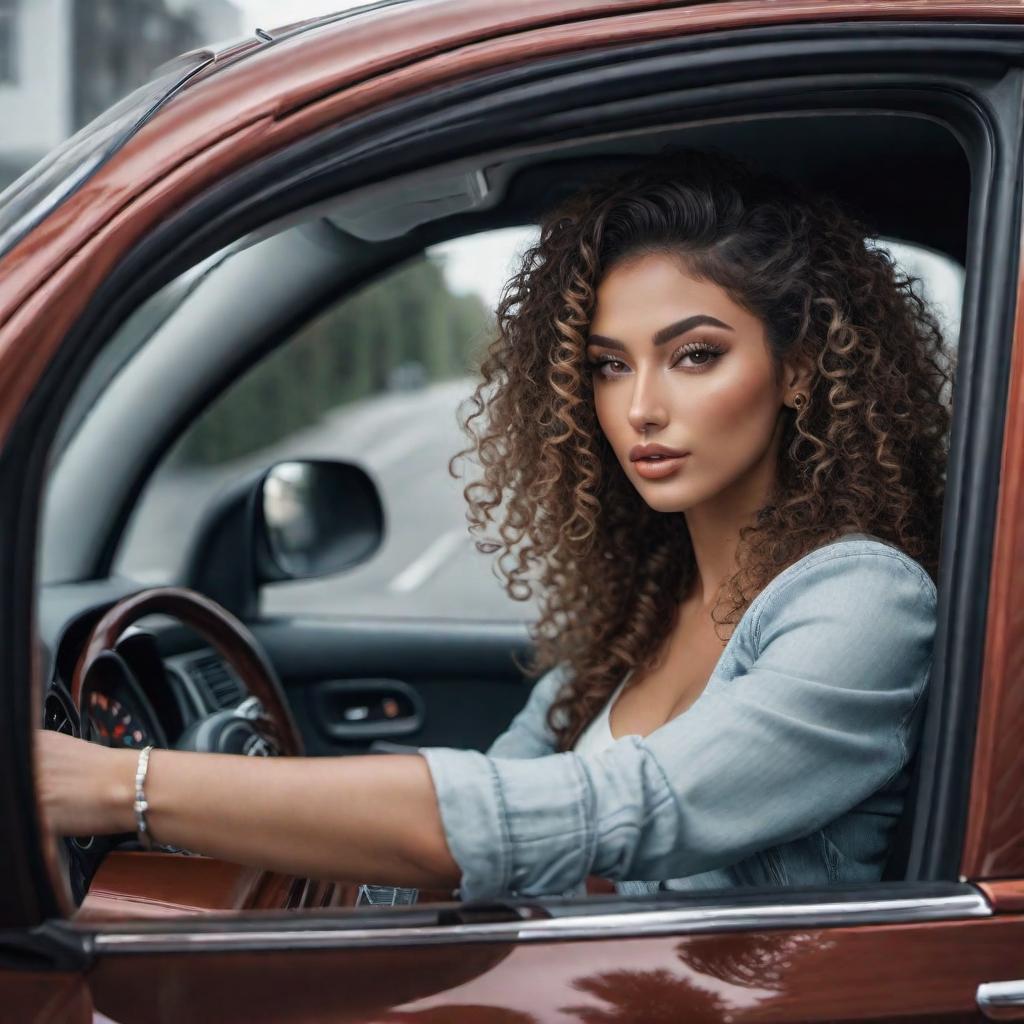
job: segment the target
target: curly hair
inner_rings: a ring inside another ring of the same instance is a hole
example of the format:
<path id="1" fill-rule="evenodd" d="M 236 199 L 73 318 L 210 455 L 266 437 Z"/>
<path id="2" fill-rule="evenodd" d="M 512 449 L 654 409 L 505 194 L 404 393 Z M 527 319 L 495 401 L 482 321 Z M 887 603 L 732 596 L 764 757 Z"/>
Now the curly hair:
<path id="1" fill-rule="evenodd" d="M 683 515 L 652 510 L 630 483 L 597 421 L 585 347 L 598 284 L 610 269 L 633 256 L 662 253 L 681 260 L 694 277 L 713 282 L 763 322 L 774 366 L 781 373 L 782 357 L 802 363 L 813 373 L 807 402 L 798 410 L 787 409 L 775 485 L 752 523 L 739 531 L 736 574 L 719 589 L 712 617 L 717 626 L 734 626 L 753 598 L 779 572 L 809 551 L 851 529 L 873 535 L 901 548 L 936 578 L 955 359 L 944 347 L 940 325 L 914 286 L 920 280 L 900 272 L 887 251 L 868 242 L 869 230 L 834 200 L 755 169 L 725 153 L 684 149 L 581 188 L 540 219 L 540 233 L 503 289 L 496 313 L 496 335 L 481 359 L 479 383 L 460 416 L 471 443 L 450 460 L 474 453 L 481 474 L 464 488 L 469 525 L 479 551 L 498 554 L 495 569 L 512 599 L 541 598 L 541 615 L 530 629 L 534 645 L 531 675 L 563 663 L 570 671 L 547 716 L 560 750 L 569 750 L 627 672 L 654 667 L 696 570 Z"/>

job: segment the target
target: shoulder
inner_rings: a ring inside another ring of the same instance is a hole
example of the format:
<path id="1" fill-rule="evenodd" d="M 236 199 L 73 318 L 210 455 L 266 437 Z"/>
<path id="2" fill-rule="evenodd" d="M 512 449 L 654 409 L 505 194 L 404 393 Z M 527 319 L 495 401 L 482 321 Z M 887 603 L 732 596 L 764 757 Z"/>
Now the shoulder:
<path id="1" fill-rule="evenodd" d="M 560 662 L 541 675 L 534 685 L 533 692 L 548 695 L 553 698 L 558 693 L 569 678 L 569 662 Z"/>
<path id="2" fill-rule="evenodd" d="M 541 729 L 541 722 L 545 732 L 549 731 L 546 721 L 548 709 L 562 694 L 571 677 L 569 663 L 560 662 L 542 675 L 533 686 L 523 713 L 533 717 Z M 559 716 L 560 721 L 565 716 Z"/>
<path id="3" fill-rule="evenodd" d="M 789 620 L 803 618 L 811 607 L 818 612 L 841 611 L 845 620 L 853 624 L 860 618 L 892 618 L 891 625 L 907 624 L 914 619 L 934 620 L 937 595 L 935 584 L 919 562 L 894 545 L 864 534 L 845 536 L 813 550 L 778 574 L 757 596 L 751 606 L 751 629 L 756 640 L 761 639 L 770 625 L 784 625 Z"/>

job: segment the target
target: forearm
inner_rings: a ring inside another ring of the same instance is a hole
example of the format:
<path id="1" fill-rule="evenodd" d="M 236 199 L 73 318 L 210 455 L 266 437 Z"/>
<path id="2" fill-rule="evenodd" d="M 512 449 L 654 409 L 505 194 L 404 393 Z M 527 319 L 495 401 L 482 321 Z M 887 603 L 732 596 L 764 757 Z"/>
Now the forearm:
<path id="1" fill-rule="evenodd" d="M 226 860 L 305 877 L 434 888 L 454 888 L 461 874 L 448 849 L 426 760 L 417 755 L 397 755 L 324 758 L 261 758 L 155 749 L 152 753 L 145 788 L 149 809 L 147 817 L 154 840 Z M 117 750 L 118 760 L 107 795 L 112 831 L 135 831 L 132 807 L 137 753 Z"/>

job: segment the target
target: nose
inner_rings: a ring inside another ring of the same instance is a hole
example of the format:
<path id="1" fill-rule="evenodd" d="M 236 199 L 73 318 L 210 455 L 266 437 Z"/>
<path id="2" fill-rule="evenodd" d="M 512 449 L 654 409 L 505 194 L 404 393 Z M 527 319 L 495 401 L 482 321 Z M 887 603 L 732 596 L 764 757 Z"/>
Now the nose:
<path id="1" fill-rule="evenodd" d="M 657 368 L 638 369 L 634 376 L 634 386 L 627 418 L 631 426 L 640 433 L 653 429 L 664 427 L 668 421 L 668 410 L 662 390 Z"/>

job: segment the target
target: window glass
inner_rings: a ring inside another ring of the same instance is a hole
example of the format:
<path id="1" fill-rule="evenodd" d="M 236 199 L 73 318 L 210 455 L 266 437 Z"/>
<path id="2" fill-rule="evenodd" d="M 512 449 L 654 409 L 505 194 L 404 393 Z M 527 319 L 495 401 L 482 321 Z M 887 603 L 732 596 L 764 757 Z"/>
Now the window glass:
<path id="1" fill-rule="evenodd" d="M 470 477 L 451 478 L 447 462 L 466 442 L 457 420 L 458 406 L 474 389 L 474 368 L 493 330 L 493 309 L 518 251 L 535 236 L 535 229 L 511 229 L 470 236 L 437 246 L 344 299 L 311 322 L 222 394 L 182 436 L 147 486 L 118 557 L 116 570 L 146 582 L 165 583 L 174 579 L 203 509 L 227 482 L 280 459 L 309 457 L 351 460 L 367 470 L 378 486 L 385 512 L 386 536 L 383 546 L 366 564 L 330 578 L 274 584 L 263 589 L 263 610 L 268 613 L 429 616 L 510 620 L 535 617 L 536 606 L 508 598 L 492 571 L 493 557 L 477 553 L 467 529 L 462 491 Z M 458 471 L 468 474 L 473 467 L 464 459 Z"/>
<path id="2" fill-rule="evenodd" d="M 533 228 L 487 232 L 438 245 L 336 304 L 303 328 L 216 399 L 179 440 L 148 485 L 121 548 L 116 569 L 147 583 L 172 583 L 203 509 L 227 483 L 280 459 L 309 457 L 349 460 L 365 467 L 377 484 L 385 510 L 386 542 L 367 563 L 332 577 L 266 585 L 261 598 L 264 613 L 336 616 L 377 615 L 499 620 L 535 619 L 537 603 L 514 601 L 506 595 L 493 569 L 494 556 L 477 553 L 467 529 L 462 491 L 473 468 L 468 459 L 460 462 L 461 480 L 448 475 L 448 460 L 466 441 L 455 418 L 459 405 L 473 390 L 476 363 L 493 330 L 493 311 L 518 253 L 536 237 Z M 877 239 L 905 271 L 920 279 L 920 291 L 936 312 L 949 345 L 956 346 L 965 271 L 945 256 L 890 240 Z"/>

